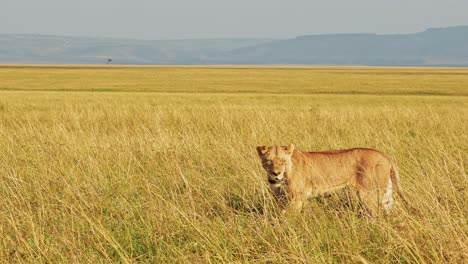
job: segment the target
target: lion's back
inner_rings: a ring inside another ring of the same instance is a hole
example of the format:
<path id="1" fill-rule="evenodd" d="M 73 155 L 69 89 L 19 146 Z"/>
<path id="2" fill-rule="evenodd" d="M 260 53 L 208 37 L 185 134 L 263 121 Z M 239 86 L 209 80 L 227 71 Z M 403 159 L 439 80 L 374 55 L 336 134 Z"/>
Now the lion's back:
<path id="1" fill-rule="evenodd" d="M 390 157 L 381 151 L 377 150 L 378 149 L 366 148 L 357 148 L 353 150 L 356 152 L 356 156 L 359 157 L 362 166 L 369 165 L 377 166 L 378 165 L 386 166 L 390 166 L 391 162 L 391 161 Z"/>
<path id="2" fill-rule="evenodd" d="M 334 150 L 314 152 L 304 152 L 300 151 L 295 155 L 293 155 L 295 169 L 303 175 L 321 175 L 324 177 L 328 177 L 331 175 L 342 175 L 342 177 L 348 177 L 357 173 L 358 169 L 370 169 L 379 166 L 390 168 L 391 162 L 389 157 L 381 151 L 370 148 L 352 148 L 350 149 Z M 339 180 L 340 176 L 336 178 Z"/>

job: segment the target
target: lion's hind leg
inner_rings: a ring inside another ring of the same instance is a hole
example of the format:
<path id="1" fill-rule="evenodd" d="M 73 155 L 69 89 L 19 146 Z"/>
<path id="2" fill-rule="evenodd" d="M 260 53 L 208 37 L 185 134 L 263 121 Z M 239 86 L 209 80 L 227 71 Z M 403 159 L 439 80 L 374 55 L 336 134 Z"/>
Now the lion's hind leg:
<path id="1" fill-rule="evenodd" d="M 385 166 L 377 165 L 373 169 L 367 170 L 361 170 L 358 175 L 358 186 L 357 186 L 359 198 L 360 198 L 361 204 L 369 215 L 373 217 L 377 216 L 381 213 L 382 209 L 387 213 L 393 206 L 392 185 L 390 177 L 385 177 L 388 173 L 384 167 Z"/>
<path id="2" fill-rule="evenodd" d="M 393 194 L 392 196 L 393 186 L 391 178 L 390 180 L 389 178 L 388 183 L 385 192 L 383 195 L 382 200 L 382 205 L 383 209 L 386 214 L 389 214 L 394 205 Z"/>
<path id="3" fill-rule="evenodd" d="M 372 217 L 374 217 L 378 215 L 379 211 L 379 196 L 377 191 L 373 190 L 366 190 L 364 191 L 362 190 L 357 192 L 362 206 L 366 214 Z"/>

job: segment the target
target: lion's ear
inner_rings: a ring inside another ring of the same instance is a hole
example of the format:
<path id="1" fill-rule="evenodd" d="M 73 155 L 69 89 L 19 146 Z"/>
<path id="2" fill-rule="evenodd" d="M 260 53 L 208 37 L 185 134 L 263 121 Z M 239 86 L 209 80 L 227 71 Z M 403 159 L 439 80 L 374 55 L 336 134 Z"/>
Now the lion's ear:
<path id="1" fill-rule="evenodd" d="M 295 145 L 291 144 L 287 146 L 283 146 L 283 150 L 284 149 L 286 153 L 292 154 L 294 150 L 294 146 Z"/>
<path id="2" fill-rule="evenodd" d="M 259 155 L 259 156 L 263 156 L 265 154 L 269 151 L 269 147 L 265 146 L 259 146 L 257 147 L 257 151 Z"/>

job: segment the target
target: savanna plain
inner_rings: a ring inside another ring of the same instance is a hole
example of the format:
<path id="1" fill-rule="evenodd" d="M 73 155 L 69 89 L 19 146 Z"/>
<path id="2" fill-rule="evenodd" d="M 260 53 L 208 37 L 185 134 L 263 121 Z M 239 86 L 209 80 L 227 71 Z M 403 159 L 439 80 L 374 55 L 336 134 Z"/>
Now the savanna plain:
<path id="1" fill-rule="evenodd" d="M 182 263 L 466 263 L 468 259 L 467 197 L 468 135 L 468 68 L 276 67 L 159 67 L 23 66 L 0 66 L 0 262 L 79 263 L 121 262 Z M 257 145 L 290 144 L 302 150 L 314 151 L 358 147 L 376 148 L 394 157 L 400 169 L 401 183 L 410 204 L 405 207 L 396 196 L 397 205 L 392 215 L 375 219 L 362 216 L 354 193 L 345 190 L 329 197 L 316 198 L 300 213 L 280 213 L 269 191 L 266 178 L 255 149 Z"/>

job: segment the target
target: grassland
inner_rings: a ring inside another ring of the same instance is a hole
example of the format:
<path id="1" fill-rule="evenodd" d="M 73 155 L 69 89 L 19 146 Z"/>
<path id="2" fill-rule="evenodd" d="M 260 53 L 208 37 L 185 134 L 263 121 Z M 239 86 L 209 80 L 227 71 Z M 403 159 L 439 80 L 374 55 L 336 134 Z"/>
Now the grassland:
<path id="1" fill-rule="evenodd" d="M 234 262 L 283 263 L 461 263 L 468 261 L 467 192 L 468 134 L 468 69 L 418 68 L 329 68 L 167 67 L 5 67 L 0 67 L 0 262 L 102 262 L 203 263 Z M 362 146 L 378 148 L 395 157 L 400 167 L 402 182 L 412 208 L 397 207 L 397 217 L 373 221 L 359 216 L 353 199 L 342 193 L 326 199 L 316 199 L 302 214 L 278 215 L 255 151 L 256 145 L 293 143 L 303 150 L 321 150 Z"/>

